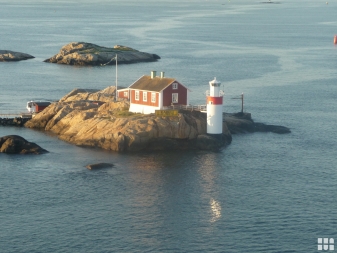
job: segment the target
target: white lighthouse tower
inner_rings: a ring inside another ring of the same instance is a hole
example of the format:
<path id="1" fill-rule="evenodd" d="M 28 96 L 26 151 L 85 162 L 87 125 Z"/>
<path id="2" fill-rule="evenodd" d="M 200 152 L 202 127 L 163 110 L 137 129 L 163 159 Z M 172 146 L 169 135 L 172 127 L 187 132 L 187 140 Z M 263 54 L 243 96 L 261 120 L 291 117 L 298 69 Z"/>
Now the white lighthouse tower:
<path id="1" fill-rule="evenodd" d="M 223 97 L 224 93 L 220 88 L 221 83 L 215 78 L 213 78 L 215 79 L 209 82 L 210 87 L 209 94 L 207 94 L 207 134 L 222 134 L 223 130 L 223 113 L 222 109 L 223 105 Z"/>

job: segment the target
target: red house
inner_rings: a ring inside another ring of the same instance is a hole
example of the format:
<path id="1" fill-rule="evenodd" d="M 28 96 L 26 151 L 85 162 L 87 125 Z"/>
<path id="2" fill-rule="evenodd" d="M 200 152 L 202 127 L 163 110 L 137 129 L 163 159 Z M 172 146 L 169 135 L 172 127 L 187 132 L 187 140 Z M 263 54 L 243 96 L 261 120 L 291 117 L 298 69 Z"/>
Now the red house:
<path id="1" fill-rule="evenodd" d="M 161 76 L 156 77 L 156 71 L 152 71 L 150 76 L 145 75 L 141 77 L 135 82 L 127 89 L 118 90 L 118 98 L 128 98 L 130 101 L 130 107 L 129 111 L 133 112 L 146 114 L 155 113 L 155 110 L 160 110 L 165 109 L 166 106 L 177 105 L 188 105 L 189 103 L 188 97 L 189 89 L 173 78 L 168 78 L 164 77 L 164 72 L 161 72 Z"/>

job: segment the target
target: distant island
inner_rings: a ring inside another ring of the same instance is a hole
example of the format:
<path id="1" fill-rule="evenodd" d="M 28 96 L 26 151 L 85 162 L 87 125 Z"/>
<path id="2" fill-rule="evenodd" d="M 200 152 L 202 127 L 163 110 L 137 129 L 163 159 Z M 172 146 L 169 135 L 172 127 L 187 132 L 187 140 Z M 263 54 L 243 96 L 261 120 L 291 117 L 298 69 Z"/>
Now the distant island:
<path id="1" fill-rule="evenodd" d="M 35 58 L 34 56 L 24 53 L 7 50 L 0 50 L 0 62 L 4 62 L 17 61 L 25 60 Z"/>
<path id="2" fill-rule="evenodd" d="M 253 122 L 249 113 L 224 114 L 223 135 L 214 137 L 206 134 L 206 113 L 198 111 L 179 110 L 178 116 L 163 117 L 152 114 L 129 113 L 129 102 L 124 100 L 115 102 L 115 86 L 110 86 L 103 90 L 97 90 L 75 89 L 58 101 L 53 103 L 26 123 L 25 127 L 49 131 L 55 134 L 61 139 L 79 146 L 94 147 L 121 152 L 129 152 L 147 150 L 191 150 L 195 149 L 206 150 L 219 150 L 232 142 L 232 133 L 239 133 L 260 131 L 264 132 L 269 131 L 277 133 L 289 133 L 290 129 L 280 126 L 272 126 Z"/>
<path id="3" fill-rule="evenodd" d="M 43 61 L 45 62 L 71 65 L 89 66 L 112 65 L 116 65 L 116 54 L 117 58 L 118 64 L 125 64 L 156 61 L 161 58 L 157 54 L 153 54 L 139 51 L 135 49 L 126 46 L 116 45 L 112 48 L 100 46 L 95 44 L 83 42 L 71 42 L 71 43 L 64 45 L 57 54 Z M 20 61 L 35 58 L 34 56 L 24 53 L 7 50 L 0 50 L 0 62 Z"/>
<path id="4" fill-rule="evenodd" d="M 116 64 L 115 57 L 117 54 L 118 64 L 122 64 L 142 62 L 156 61 L 161 58 L 158 55 L 149 53 L 141 52 L 132 48 L 120 45 L 116 45 L 112 48 L 99 46 L 95 44 L 83 42 L 71 42 L 60 49 L 59 53 L 43 61 L 45 62 L 62 64 L 73 65 L 79 65 L 84 66 L 89 65 L 93 66 L 102 65 L 109 65 Z"/>

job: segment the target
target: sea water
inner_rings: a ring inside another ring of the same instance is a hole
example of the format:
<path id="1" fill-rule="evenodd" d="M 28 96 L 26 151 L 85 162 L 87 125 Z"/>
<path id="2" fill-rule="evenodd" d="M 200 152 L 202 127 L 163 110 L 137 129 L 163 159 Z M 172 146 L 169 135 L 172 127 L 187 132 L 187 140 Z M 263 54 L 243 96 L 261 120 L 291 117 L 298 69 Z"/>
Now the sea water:
<path id="1" fill-rule="evenodd" d="M 332 38 L 337 32 L 336 3 L 321 1 L 249 1 L 193 0 L 171 1 L 42 1 L 0 0 L 0 49 L 27 53 L 36 57 L 28 61 L 0 63 L 0 113 L 24 112 L 28 100 L 57 100 L 75 88 L 90 88 L 103 89 L 116 83 L 115 66 L 95 67 L 82 67 L 51 64 L 42 61 L 57 53 L 62 46 L 73 41 L 91 42 L 103 46 L 125 45 L 141 51 L 157 54 L 161 57 L 159 61 L 118 66 L 118 86 L 127 87 L 143 75 L 149 75 L 151 70 L 164 71 L 166 76 L 175 78 L 192 90 L 190 97 L 191 104 L 204 104 L 208 82 L 215 77 L 220 81 L 225 92 L 224 112 L 237 112 L 241 110 L 241 100 L 233 99 L 244 93 L 244 111 L 250 112 L 255 121 L 285 126 L 291 129 L 291 134 L 256 133 L 233 135 L 233 143 L 219 152 L 192 151 L 188 152 L 119 153 L 82 148 L 66 143 L 47 133 L 24 128 L 0 127 L 0 136 L 17 134 L 47 149 L 50 153 L 37 156 L 10 155 L 0 154 L 0 252 L 317 252 L 319 238 L 337 238 L 336 165 L 337 150 L 335 130 L 336 117 L 337 51 Z M 88 163 L 113 162 L 114 167 L 98 171 L 89 171 L 85 167 Z"/>

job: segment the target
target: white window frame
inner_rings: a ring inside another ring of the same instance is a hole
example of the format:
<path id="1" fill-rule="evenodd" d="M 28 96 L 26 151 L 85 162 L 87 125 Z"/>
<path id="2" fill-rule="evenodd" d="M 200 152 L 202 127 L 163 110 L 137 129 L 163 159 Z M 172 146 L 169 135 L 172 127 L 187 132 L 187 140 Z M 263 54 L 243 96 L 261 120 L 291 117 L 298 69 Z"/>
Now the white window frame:
<path id="1" fill-rule="evenodd" d="M 135 100 L 138 101 L 139 101 L 139 92 L 137 89 L 135 92 Z"/>
<path id="2" fill-rule="evenodd" d="M 143 91 L 143 101 L 146 102 L 147 102 L 147 92 Z"/>
<path id="3" fill-rule="evenodd" d="M 178 103 L 179 99 L 178 101 L 178 93 L 172 93 L 172 103 Z"/>
<path id="4" fill-rule="evenodd" d="M 172 89 L 178 89 L 178 83 L 174 82 L 172 85 Z"/>
<path id="5" fill-rule="evenodd" d="M 156 102 L 156 93 L 152 92 L 151 95 L 151 102 L 154 103 Z"/>
<path id="6" fill-rule="evenodd" d="M 126 91 L 124 91 L 124 97 L 128 97 L 128 92 Z"/>

